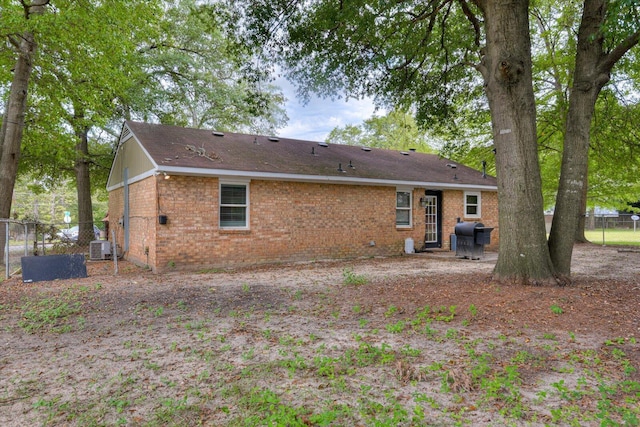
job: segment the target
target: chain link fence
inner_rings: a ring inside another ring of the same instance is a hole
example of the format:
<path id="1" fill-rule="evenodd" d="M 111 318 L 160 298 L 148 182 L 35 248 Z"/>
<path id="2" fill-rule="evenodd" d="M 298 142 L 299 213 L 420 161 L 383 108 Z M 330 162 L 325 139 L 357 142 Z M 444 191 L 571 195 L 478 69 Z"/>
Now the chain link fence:
<path id="1" fill-rule="evenodd" d="M 0 219 L 0 250 L 2 261 L 0 269 L 6 279 L 21 272 L 21 260 L 22 256 L 64 254 L 84 254 L 88 257 L 90 250 L 90 242 L 106 238 L 106 233 L 93 224 L 71 224 L 61 223 L 49 224 L 32 221 L 22 221 L 7 219 Z"/>
<path id="2" fill-rule="evenodd" d="M 626 213 L 618 213 L 620 214 L 602 215 L 595 214 L 593 218 L 587 217 L 587 229 L 634 229 L 634 223 L 637 223 L 631 218 L 638 214 Z M 635 224 L 636 228 L 640 228 L 640 224 Z"/>

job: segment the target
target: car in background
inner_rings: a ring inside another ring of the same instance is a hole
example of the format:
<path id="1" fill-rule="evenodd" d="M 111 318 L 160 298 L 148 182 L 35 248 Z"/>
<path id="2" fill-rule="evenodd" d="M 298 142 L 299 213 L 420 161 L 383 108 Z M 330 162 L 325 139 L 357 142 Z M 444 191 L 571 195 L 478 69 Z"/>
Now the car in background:
<path id="1" fill-rule="evenodd" d="M 73 243 L 77 243 L 78 239 L 79 231 L 79 226 L 74 226 L 67 229 L 63 229 L 57 233 L 57 237 L 58 236 L 62 242 Z M 99 240 L 100 236 L 100 229 L 94 225 L 93 227 L 94 235 L 92 240 Z"/>

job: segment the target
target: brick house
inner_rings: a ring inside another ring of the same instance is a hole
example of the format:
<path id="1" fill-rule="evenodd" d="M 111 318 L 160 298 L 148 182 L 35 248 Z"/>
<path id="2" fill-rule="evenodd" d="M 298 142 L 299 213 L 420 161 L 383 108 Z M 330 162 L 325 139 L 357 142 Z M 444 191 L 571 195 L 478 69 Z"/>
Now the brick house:
<path id="1" fill-rule="evenodd" d="M 195 269 L 290 261 L 395 255 L 403 252 L 412 238 L 416 250 L 448 250 L 457 220 L 483 222 L 486 226 L 497 227 L 497 180 L 475 170 L 431 154 L 322 143 L 264 136 L 217 132 L 127 121 L 124 125 L 108 181 L 110 227 L 125 258 L 159 272 L 168 268 Z M 491 235 L 491 248 L 498 244 L 498 228 Z"/>

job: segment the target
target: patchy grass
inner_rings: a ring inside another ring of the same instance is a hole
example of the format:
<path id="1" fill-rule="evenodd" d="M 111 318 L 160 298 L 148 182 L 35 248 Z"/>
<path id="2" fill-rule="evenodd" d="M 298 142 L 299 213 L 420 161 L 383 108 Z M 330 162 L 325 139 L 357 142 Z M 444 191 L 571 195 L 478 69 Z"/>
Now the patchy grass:
<path id="1" fill-rule="evenodd" d="M 42 331 L 47 331 L 60 333 L 69 332 L 75 328 L 84 326 L 84 318 L 80 316 L 82 304 L 80 299 L 88 290 L 84 288 L 79 288 L 75 289 L 67 289 L 58 295 L 50 296 L 41 296 L 30 299 L 22 305 L 21 309 L 22 315 L 22 319 L 18 322 L 19 326 L 29 333 L 34 333 Z"/>
<path id="2" fill-rule="evenodd" d="M 636 232 L 632 229 L 627 230 L 619 229 L 605 229 L 604 234 L 604 244 L 609 245 L 632 246 L 640 246 L 640 223 Z M 603 244 L 603 233 L 601 229 L 599 230 L 589 230 L 585 231 L 585 237 L 594 244 Z"/>
<path id="3" fill-rule="evenodd" d="M 440 278 L 452 283 L 433 283 L 417 275 L 413 277 L 375 279 L 368 269 L 364 287 L 335 278 L 342 268 L 330 272 L 331 281 L 310 280 L 310 270 L 301 273 L 298 287 L 282 283 L 282 276 L 268 271 L 258 279 L 255 272 L 183 276 L 174 274 L 141 279 L 118 278 L 91 286 L 56 284 L 44 292 L 0 304 L 0 337 L 6 345 L 0 359 L 0 426 L 42 425 L 225 426 L 321 426 L 532 425 L 640 425 L 639 345 L 632 335 L 595 333 L 572 322 L 575 307 L 587 301 L 593 306 L 594 319 L 601 319 L 604 301 L 619 301 L 609 288 L 600 295 L 598 287 L 510 290 L 472 281 L 474 275 Z M 521 326 L 513 320 L 536 309 L 546 322 Z M 502 298 L 509 293 L 523 292 L 518 299 Z M 433 294 L 419 293 L 432 286 Z M 267 287 L 264 277 L 274 277 Z M 567 324 L 565 329 L 549 323 Z"/>
<path id="4" fill-rule="evenodd" d="M 352 268 L 345 268 L 342 273 L 343 277 L 343 283 L 346 285 L 351 285 L 358 286 L 368 284 L 369 280 L 366 275 L 360 274 L 355 273 Z"/>

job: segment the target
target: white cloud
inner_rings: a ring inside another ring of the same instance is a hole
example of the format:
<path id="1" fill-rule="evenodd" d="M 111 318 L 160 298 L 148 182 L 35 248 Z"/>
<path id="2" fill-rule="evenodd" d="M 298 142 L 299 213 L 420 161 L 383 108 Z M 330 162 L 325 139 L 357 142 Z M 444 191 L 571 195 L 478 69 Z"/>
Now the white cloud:
<path id="1" fill-rule="evenodd" d="M 279 78 L 275 83 L 282 88 L 287 101 L 285 106 L 289 120 L 288 125 L 279 130 L 278 134 L 283 137 L 316 141 L 325 140 L 330 131 L 338 126 L 344 126 L 348 124 L 357 125 L 374 115 L 375 107 L 372 101 L 368 99 L 360 100 L 352 99 L 347 101 L 343 100 L 332 100 L 313 97 L 308 103 L 304 104 L 296 98 L 295 89 L 292 84 L 283 78 Z"/>

